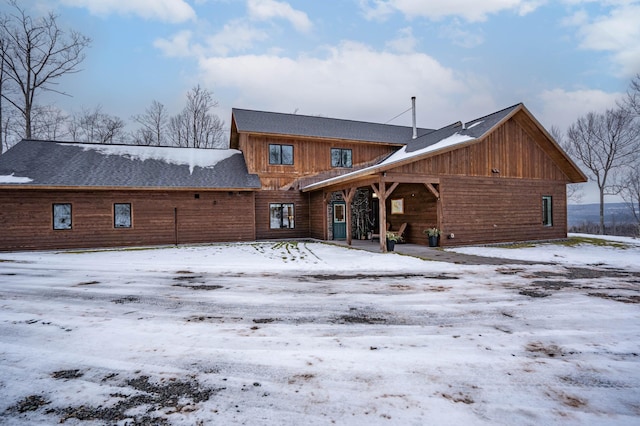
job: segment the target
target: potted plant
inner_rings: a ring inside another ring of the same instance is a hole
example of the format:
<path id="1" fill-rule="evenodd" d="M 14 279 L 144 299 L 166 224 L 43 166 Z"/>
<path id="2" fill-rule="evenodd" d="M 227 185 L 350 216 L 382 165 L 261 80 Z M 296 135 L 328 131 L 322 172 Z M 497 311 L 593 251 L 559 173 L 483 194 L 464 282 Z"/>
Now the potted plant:
<path id="1" fill-rule="evenodd" d="M 441 232 L 437 227 L 433 227 L 425 230 L 424 233 L 427 234 L 429 242 L 429 246 L 432 247 L 437 247 L 438 245 L 438 239 L 441 233 Z"/>
<path id="2" fill-rule="evenodd" d="M 393 232 L 387 232 L 386 235 L 386 242 L 388 251 L 394 251 L 395 245 L 398 239 L 398 236 Z"/>

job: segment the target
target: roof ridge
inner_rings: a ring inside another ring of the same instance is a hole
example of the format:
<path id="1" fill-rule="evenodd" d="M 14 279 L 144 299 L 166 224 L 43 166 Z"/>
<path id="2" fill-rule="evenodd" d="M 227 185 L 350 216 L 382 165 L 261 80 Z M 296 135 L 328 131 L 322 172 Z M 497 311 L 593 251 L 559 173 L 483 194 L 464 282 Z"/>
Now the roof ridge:
<path id="1" fill-rule="evenodd" d="M 481 120 L 491 116 L 494 115 L 498 114 L 511 109 L 516 109 L 514 108 L 525 105 L 521 102 L 518 103 L 513 105 L 491 113 L 485 115 L 480 117 L 475 118 L 466 122 L 467 123 L 469 123 Z"/>
<path id="2" fill-rule="evenodd" d="M 283 116 L 298 117 L 308 118 L 315 119 L 320 119 L 344 122 L 361 123 L 365 124 L 376 125 L 400 128 L 410 128 L 413 126 L 407 125 L 402 125 L 382 123 L 372 121 L 368 121 L 351 119 L 337 118 L 318 115 L 312 115 L 292 113 L 285 113 L 279 112 L 258 110 L 241 108 L 237 108 L 233 107 L 232 110 L 232 115 L 234 111 L 241 111 L 258 113 L 265 114 L 270 114 Z M 435 129 L 424 127 L 418 127 L 419 129 L 424 130 L 429 130 L 433 131 Z"/>

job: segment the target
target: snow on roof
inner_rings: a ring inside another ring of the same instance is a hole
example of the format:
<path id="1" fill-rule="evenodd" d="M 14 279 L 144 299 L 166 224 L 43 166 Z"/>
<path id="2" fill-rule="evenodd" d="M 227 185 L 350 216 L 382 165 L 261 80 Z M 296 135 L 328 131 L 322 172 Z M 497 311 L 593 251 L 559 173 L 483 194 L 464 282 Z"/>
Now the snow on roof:
<path id="1" fill-rule="evenodd" d="M 208 149 L 188 148 L 158 147 L 127 145 L 82 144 L 64 144 L 66 146 L 70 145 L 80 147 L 86 151 L 93 150 L 105 155 L 113 155 L 139 161 L 154 160 L 176 165 L 189 165 L 189 173 L 193 173 L 194 167 L 213 168 L 218 163 L 236 154 L 240 154 L 240 151 L 232 149 Z"/>
<path id="2" fill-rule="evenodd" d="M 435 143 L 424 148 L 409 152 L 407 152 L 408 145 L 401 148 L 386 159 L 378 164 L 345 174 L 328 179 L 309 186 L 320 184 L 326 185 L 335 181 L 339 181 L 352 176 L 367 174 L 367 172 L 375 170 L 383 166 L 388 166 L 407 159 L 423 155 L 427 153 L 436 151 L 472 140 L 476 139 L 475 137 L 467 135 L 462 135 L 458 133 L 454 133 L 454 134 Z"/>
<path id="3" fill-rule="evenodd" d="M 451 146 L 453 146 L 476 138 L 468 135 L 463 135 L 456 133 L 436 143 L 421 149 L 407 153 L 407 146 L 404 146 L 378 165 L 385 165 L 390 164 L 427 153 L 439 150 Z"/>
<path id="4" fill-rule="evenodd" d="M 0 184 L 7 183 L 28 183 L 33 181 L 33 179 L 26 177 L 20 177 L 14 176 L 14 172 L 10 175 L 0 175 Z"/>

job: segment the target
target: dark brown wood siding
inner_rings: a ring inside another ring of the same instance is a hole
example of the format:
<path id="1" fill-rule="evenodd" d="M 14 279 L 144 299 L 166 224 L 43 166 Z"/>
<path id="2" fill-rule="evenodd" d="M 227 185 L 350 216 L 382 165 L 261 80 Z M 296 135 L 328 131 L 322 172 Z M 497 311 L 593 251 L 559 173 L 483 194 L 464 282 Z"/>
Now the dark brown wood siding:
<path id="1" fill-rule="evenodd" d="M 0 250 L 43 249 L 153 245 L 255 240 L 254 216 L 255 205 L 253 192 L 175 191 L 95 190 L 66 190 L 24 189 L 16 190 L 0 190 L 0 228 L 2 232 L 0 239 Z M 53 203 L 70 203 L 72 207 L 72 230 L 53 230 L 53 218 L 52 207 Z M 130 203 L 132 208 L 132 228 L 114 228 L 114 203 Z"/>
<path id="2" fill-rule="evenodd" d="M 344 174 L 364 165 L 370 165 L 396 151 L 398 147 L 390 144 L 314 139 L 304 139 L 298 138 L 240 134 L 239 139 L 239 148 L 243 151 L 249 172 L 260 176 L 262 188 L 266 190 L 287 190 L 298 179 L 326 172 L 335 172 L 335 175 Z M 269 165 L 269 144 L 293 145 L 294 154 L 294 165 Z M 352 168 L 332 168 L 331 163 L 331 148 L 352 149 Z"/>
<path id="3" fill-rule="evenodd" d="M 566 188 L 563 182 L 547 182 L 539 180 L 501 179 L 460 177 L 442 177 L 440 191 L 442 206 L 442 228 L 441 245 L 445 246 L 566 238 L 567 234 L 566 199 Z M 553 226 L 545 226 L 542 222 L 542 196 L 552 196 L 552 204 Z M 453 239 L 446 238 L 451 233 L 455 234 Z"/>
<path id="4" fill-rule="evenodd" d="M 405 230 L 405 239 L 407 243 L 426 244 L 427 238 L 423 232 L 425 229 L 437 226 L 437 202 L 435 197 L 421 184 L 400 184 L 393 192 L 387 200 L 387 223 L 391 224 L 391 230 L 398 230 L 403 222 L 408 224 Z M 404 214 L 391 214 L 391 200 L 403 199 L 404 210 Z"/>
<path id="5" fill-rule="evenodd" d="M 308 238 L 310 230 L 309 225 L 309 195 L 298 191 L 260 191 L 255 194 L 255 217 L 256 239 L 276 239 L 299 238 Z M 270 224 L 270 203 L 294 203 L 294 229 L 271 229 Z"/>
<path id="6" fill-rule="evenodd" d="M 327 210 L 323 200 L 323 194 L 321 190 L 313 193 L 309 194 L 309 203 L 310 237 L 318 239 L 327 239 L 327 234 L 326 230 L 327 222 Z"/>

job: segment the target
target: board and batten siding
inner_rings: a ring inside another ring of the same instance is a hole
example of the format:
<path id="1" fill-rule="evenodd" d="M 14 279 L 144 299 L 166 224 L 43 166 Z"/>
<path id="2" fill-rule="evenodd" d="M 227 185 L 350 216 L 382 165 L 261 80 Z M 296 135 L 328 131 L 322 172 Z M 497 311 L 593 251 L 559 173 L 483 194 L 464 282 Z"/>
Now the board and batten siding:
<path id="1" fill-rule="evenodd" d="M 297 179 L 333 171 L 337 174 L 347 173 L 363 165 L 371 165 L 389 155 L 398 149 L 398 145 L 341 140 L 306 139 L 291 137 L 283 137 L 263 135 L 255 135 L 239 134 L 239 148 L 244 153 L 249 173 L 259 175 L 263 190 L 288 190 Z M 289 145 L 293 146 L 294 156 L 294 165 L 275 165 L 269 164 L 269 147 L 272 144 Z M 352 153 L 352 160 L 353 168 L 334 168 L 331 164 L 331 148 L 351 149 Z"/>
<path id="2" fill-rule="evenodd" d="M 254 216 L 255 215 L 254 192 L 231 192 L 198 190 L 178 191 L 149 190 L 76 190 L 19 189 L 0 190 L 0 226 L 2 233 L 0 240 L 0 250 L 61 249 L 70 248 L 138 246 L 255 240 Z M 53 203 L 68 203 L 72 205 L 72 230 L 53 230 Z M 130 203 L 132 208 L 132 228 L 114 228 L 114 203 Z"/>
<path id="3" fill-rule="evenodd" d="M 482 141 L 465 146 L 439 155 L 414 162 L 394 169 L 395 172 L 439 176 L 455 175 L 464 176 L 488 176 L 504 178 L 539 179 L 543 180 L 569 182 L 568 177 L 560 168 L 550 155 L 554 150 L 543 150 L 544 142 L 541 137 L 536 139 L 513 118 L 496 129 Z"/>

